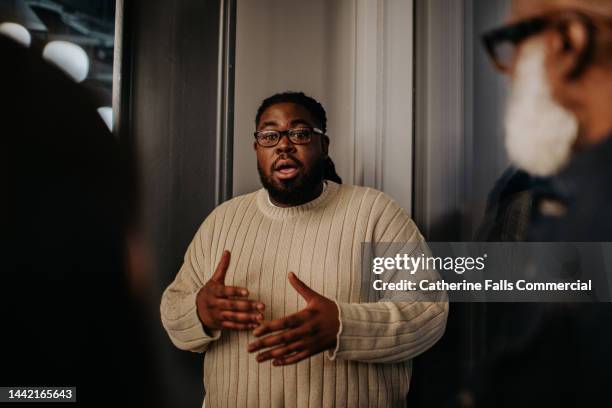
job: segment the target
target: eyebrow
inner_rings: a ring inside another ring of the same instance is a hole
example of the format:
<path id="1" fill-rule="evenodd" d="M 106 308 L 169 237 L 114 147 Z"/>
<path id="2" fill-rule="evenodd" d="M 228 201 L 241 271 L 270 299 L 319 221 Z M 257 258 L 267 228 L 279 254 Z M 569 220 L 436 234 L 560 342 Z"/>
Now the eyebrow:
<path id="1" fill-rule="evenodd" d="M 304 125 L 309 127 L 313 127 L 314 126 L 307 121 L 307 120 L 299 118 L 295 119 L 290 122 L 291 127 L 295 127 L 297 125 Z M 263 122 L 261 126 L 263 128 L 270 126 L 279 126 L 277 122 L 273 120 L 270 120 Z"/>
<path id="2" fill-rule="evenodd" d="M 296 120 L 292 120 L 291 123 L 292 127 L 298 125 L 305 125 L 309 127 L 313 127 L 312 126 L 309 122 L 304 119 L 294 119 Z"/>

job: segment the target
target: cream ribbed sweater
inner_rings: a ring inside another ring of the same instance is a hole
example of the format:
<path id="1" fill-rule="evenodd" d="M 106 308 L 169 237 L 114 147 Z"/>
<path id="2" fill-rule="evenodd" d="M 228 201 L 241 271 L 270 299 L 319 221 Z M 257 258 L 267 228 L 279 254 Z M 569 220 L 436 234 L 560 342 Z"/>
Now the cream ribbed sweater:
<path id="1" fill-rule="evenodd" d="M 411 359 L 433 345 L 444 333 L 448 309 L 447 302 L 391 302 L 361 303 L 361 242 L 414 242 L 423 240 L 415 224 L 401 208 L 386 195 L 374 189 L 330 183 L 318 198 L 301 206 L 282 208 L 271 205 L 264 189 L 229 200 L 215 209 L 205 220 L 188 248 L 184 262 L 174 281 L 164 292 L 161 304 L 162 322 L 172 341 L 178 348 L 195 352 L 206 352 L 204 364 L 205 406 L 209 408 L 224 407 L 404 407 L 412 370 Z M 198 291 L 211 276 L 225 248 L 231 252 L 231 260 L 226 277 L 226 284 L 247 287 L 251 298 L 266 303 L 265 319 L 279 318 L 302 309 L 306 304 L 287 281 L 287 272 L 292 271 L 314 290 L 339 304 L 341 325 L 337 350 L 317 355 L 291 366 L 273 367 L 270 361 L 259 363 L 247 351 L 247 344 L 255 338 L 247 331 L 213 331 L 212 337 L 205 333 L 196 313 L 195 299 Z"/>

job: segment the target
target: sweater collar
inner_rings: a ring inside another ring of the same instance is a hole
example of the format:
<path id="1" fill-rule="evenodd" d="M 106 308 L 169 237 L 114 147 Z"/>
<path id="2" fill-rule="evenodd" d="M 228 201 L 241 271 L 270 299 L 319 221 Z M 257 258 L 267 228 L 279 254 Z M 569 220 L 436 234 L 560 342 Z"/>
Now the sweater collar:
<path id="1" fill-rule="evenodd" d="M 335 196 L 339 189 L 340 185 L 332 181 L 327 180 L 327 185 L 319 196 L 313 200 L 301 205 L 288 207 L 280 207 L 276 206 L 270 202 L 268 193 L 265 188 L 260 189 L 257 194 L 257 203 L 260 210 L 268 217 L 276 219 L 282 219 L 291 218 L 303 214 L 320 207 L 324 206 Z"/>
<path id="2" fill-rule="evenodd" d="M 268 191 L 267 197 L 268 195 L 268 203 L 272 206 L 276 208 L 284 208 L 279 206 L 278 206 L 274 204 L 271 200 L 269 192 Z M 327 186 L 327 180 L 324 180 L 321 194 L 326 190 Z"/>

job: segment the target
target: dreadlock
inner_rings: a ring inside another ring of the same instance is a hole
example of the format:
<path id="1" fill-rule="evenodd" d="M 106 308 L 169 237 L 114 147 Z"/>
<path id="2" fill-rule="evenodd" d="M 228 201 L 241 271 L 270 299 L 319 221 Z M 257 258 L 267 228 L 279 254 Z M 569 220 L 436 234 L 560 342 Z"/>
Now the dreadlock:
<path id="1" fill-rule="evenodd" d="M 301 106 L 308 110 L 322 131 L 326 134 L 327 128 L 327 121 L 326 112 L 322 105 L 316 100 L 306 95 L 302 92 L 289 92 L 278 93 L 266 98 L 261 104 L 257 111 L 255 121 L 256 127 L 259 122 L 262 115 L 269 107 L 281 103 L 293 103 Z M 341 184 L 343 182 L 336 172 L 332 159 L 328 156 L 324 164 L 324 178 L 331 181 Z"/>

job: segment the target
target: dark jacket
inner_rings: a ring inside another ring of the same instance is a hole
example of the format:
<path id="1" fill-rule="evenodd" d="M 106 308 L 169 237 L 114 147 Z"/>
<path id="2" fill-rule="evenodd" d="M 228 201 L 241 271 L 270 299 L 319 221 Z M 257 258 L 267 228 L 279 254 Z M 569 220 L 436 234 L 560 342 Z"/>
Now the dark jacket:
<path id="1" fill-rule="evenodd" d="M 529 241 L 594 242 L 612 242 L 612 212 L 609 207 L 612 202 L 612 133 L 605 141 L 596 146 L 576 154 L 568 166 L 556 176 L 550 179 L 550 183 L 536 187 L 534 191 L 534 201 L 532 223 L 528 235 Z"/>
<path id="2" fill-rule="evenodd" d="M 472 404 L 458 404 L 462 406 L 485 407 L 584 407 L 609 406 L 612 398 L 608 395 L 609 369 L 612 365 L 612 303 L 601 302 L 597 303 L 551 303 L 493 304 L 487 305 L 487 320 L 497 324 L 499 329 L 488 332 L 497 344 L 504 344 L 485 358 L 475 371 L 475 379 L 466 392 L 471 395 Z M 556 176 L 533 183 L 532 179 L 519 175 L 518 180 L 510 178 L 496 189 L 513 194 L 498 194 L 497 207 L 507 210 L 499 214 L 495 225 L 505 227 L 497 230 L 518 231 L 518 227 L 503 220 L 514 220 L 508 198 L 516 200 L 517 192 L 529 192 L 531 203 L 531 218 L 526 231 L 527 240 L 538 242 L 612 242 L 612 213 L 608 210 L 612 199 L 612 134 L 603 143 L 574 155 L 569 165 Z M 603 261 L 598 266 L 583 268 L 581 279 L 593 279 L 598 299 L 609 299 L 608 268 Z M 605 254 L 598 253 L 595 244 L 593 253 L 603 259 Z M 512 234 L 506 234 L 504 239 L 491 240 L 514 240 Z M 487 236 L 501 238 L 502 234 L 498 233 Z"/>

